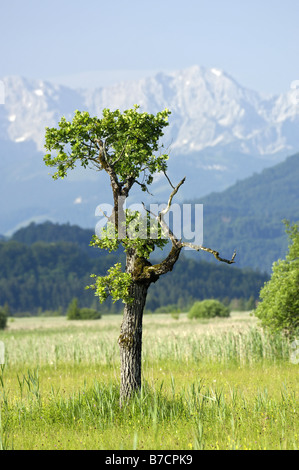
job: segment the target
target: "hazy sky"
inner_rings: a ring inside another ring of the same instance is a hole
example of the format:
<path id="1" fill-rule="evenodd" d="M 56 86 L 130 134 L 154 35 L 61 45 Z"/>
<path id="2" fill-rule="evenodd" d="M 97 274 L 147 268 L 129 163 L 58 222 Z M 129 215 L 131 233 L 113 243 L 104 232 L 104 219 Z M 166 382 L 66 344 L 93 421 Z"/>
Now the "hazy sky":
<path id="1" fill-rule="evenodd" d="M 291 81 L 299 79 L 299 0 L 138 0 L 36 0 L 0 0 L 0 78 L 7 75 L 21 75 L 29 78 L 52 79 L 73 86 L 99 86 L 125 79 L 150 75 L 160 71 L 178 70 L 193 65 L 222 68 L 244 86 L 266 93 L 278 93 L 289 90 Z"/>

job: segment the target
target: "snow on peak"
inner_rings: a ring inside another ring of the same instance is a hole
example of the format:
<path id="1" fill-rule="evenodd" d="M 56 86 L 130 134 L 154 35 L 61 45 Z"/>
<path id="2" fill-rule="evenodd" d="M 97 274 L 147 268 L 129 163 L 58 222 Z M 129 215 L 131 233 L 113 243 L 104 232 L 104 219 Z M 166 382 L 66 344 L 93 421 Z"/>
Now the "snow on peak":
<path id="1" fill-rule="evenodd" d="M 215 68 L 211 68 L 211 72 L 218 77 L 222 76 L 223 74 L 223 72 L 219 69 Z"/>
<path id="2" fill-rule="evenodd" d="M 44 94 L 43 90 L 41 89 L 38 89 L 34 90 L 34 93 L 38 96 L 43 96 Z"/>
<path id="3" fill-rule="evenodd" d="M 45 127 L 55 126 L 63 114 L 68 119 L 72 119 L 75 109 L 85 109 L 93 115 L 100 115 L 104 108 L 117 109 L 129 109 L 137 102 L 145 112 L 155 113 L 167 107 L 172 113 L 163 141 L 177 154 L 195 153 L 207 149 L 231 145 L 242 154 L 269 155 L 284 151 L 297 151 L 299 147 L 299 135 L 294 130 L 299 122 L 299 106 L 287 93 L 274 97 L 264 97 L 239 85 L 236 81 L 220 69 L 195 66 L 184 69 L 160 74 L 146 79 L 123 82 L 117 85 L 93 90 L 74 90 L 49 83 L 15 77 L 4 79 L 6 94 L 6 115 L 3 129 L 12 141 L 21 142 L 30 139 L 35 142 L 39 150 L 44 151 Z M 298 91 L 294 82 L 292 91 L 293 95 Z"/>

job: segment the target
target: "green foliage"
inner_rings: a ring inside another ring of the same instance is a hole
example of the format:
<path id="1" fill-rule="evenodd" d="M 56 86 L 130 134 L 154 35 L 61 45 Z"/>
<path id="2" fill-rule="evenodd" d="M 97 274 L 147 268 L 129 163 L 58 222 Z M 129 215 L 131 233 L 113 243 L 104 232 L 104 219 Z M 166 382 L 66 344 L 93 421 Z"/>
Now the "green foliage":
<path id="1" fill-rule="evenodd" d="M 134 108 L 123 112 L 104 109 L 102 118 L 90 117 L 89 113 L 76 111 L 73 121 L 69 122 L 63 117 L 56 128 L 46 128 L 46 141 L 45 148 L 50 152 L 54 151 L 57 155 L 45 154 L 44 161 L 47 166 L 57 167 L 57 171 L 53 175 L 54 179 L 65 177 L 69 169 L 74 169 L 77 163 L 84 167 L 92 166 L 99 170 L 105 170 L 109 174 L 114 197 L 127 196 L 133 184 L 138 183 L 143 191 L 147 191 L 147 186 L 153 182 L 153 175 L 158 172 L 166 170 L 168 155 L 155 155 L 159 148 L 158 141 L 163 134 L 162 129 L 168 125 L 168 117 L 170 113 L 167 109 L 154 115 L 137 111 L 139 107 L 135 104 Z M 141 216 L 138 212 L 126 212 L 126 229 L 125 236 L 120 240 L 111 223 L 103 230 L 100 238 L 92 237 L 91 245 L 106 249 L 110 252 L 118 249 L 121 242 L 126 251 L 134 249 L 137 256 L 148 258 L 156 246 L 163 248 L 166 242 L 158 236 L 157 240 L 149 240 L 136 228 L 145 226 Z M 107 276 L 96 278 L 95 284 L 91 286 L 102 303 L 111 295 L 113 302 L 121 299 L 125 303 L 130 302 L 129 289 L 132 279 L 130 274 L 121 272 L 121 266 L 118 262 L 108 272 Z M 127 229 L 130 218 L 130 226 L 134 225 L 133 232 Z M 117 222 L 116 226 L 119 232 L 121 228 Z M 126 192 L 122 192 L 122 188 L 126 188 Z M 142 181 L 137 181 L 141 175 Z"/>
<path id="2" fill-rule="evenodd" d="M 168 239 L 164 238 L 161 227 L 148 213 L 145 217 L 137 211 L 126 210 L 125 213 L 126 217 L 126 221 L 122 223 L 124 230 L 124 236 L 120 239 L 119 234 L 116 230 L 114 225 L 112 222 L 108 221 L 105 227 L 101 229 L 100 237 L 93 235 L 90 245 L 99 248 L 108 250 L 109 252 L 117 250 L 122 243 L 125 252 L 133 248 L 138 256 L 143 257 L 148 259 L 150 255 L 156 247 L 162 249 L 168 244 Z"/>
<path id="3" fill-rule="evenodd" d="M 185 311 L 197 300 L 202 300 L 212 298 L 222 301 L 227 297 L 228 301 L 225 305 L 229 305 L 231 299 L 238 299 L 238 303 L 243 299 L 249 299 L 252 295 L 255 300 L 258 299 L 260 290 L 263 285 L 269 278 L 267 275 L 248 269 L 243 270 L 236 267 L 228 266 L 221 263 L 216 264 L 209 262 L 190 259 L 181 256 L 171 274 L 171 283 L 168 274 L 160 278 L 158 282 L 151 286 L 148 293 L 146 305 L 148 310 L 154 311 L 161 306 L 171 304 L 179 304 L 181 311 Z"/>
<path id="4" fill-rule="evenodd" d="M 3 329 L 5 329 L 7 324 L 7 315 L 4 309 L 2 308 L 0 308 L 0 330 Z"/>
<path id="5" fill-rule="evenodd" d="M 80 309 L 78 303 L 78 299 L 76 298 L 74 298 L 71 302 L 68 308 L 67 313 L 67 319 L 71 320 L 75 320 L 80 319 Z"/>
<path id="6" fill-rule="evenodd" d="M 212 299 L 206 299 L 208 300 L 198 301 L 194 303 L 188 314 L 188 318 L 192 319 L 195 318 L 204 318 L 225 317 L 229 317 L 230 313 L 229 308 L 224 305 L 220 301 Z"/>
<path id="7" fill-rule="evenodd" d="M 258 305 L 255 314 L 261 321 L 262 326 L 274 332 L 281 330 L 294 337 L 299 331 L 299 228 L 298 224 L 291 225 L 285 221 L 286 231 L 289 236 L 289 250 L 284 260 L 279 260 L 273 264 L 271 279 L 267 282 L 261 290 L 260 295 L 261 301 Z"/>
<path id="8" fill-rule="evenodd" d="M 74 298 L 70 304 L 67 313 L 67 319 L 70 320 L 91 320 L 100 319 L 101 315 L 96 309 L 90 308 L 84 307 L 86 308 L 79 308 L 78 298 Z"/>
<path id="9" fill-rule="evenodd" d="M 109 315 L 103 324 L 96 321 L 93 328 L 84 324 L 78 328 L 63 319 L 15 319 L 13 334 L 3 332 L 1 336 L 9 356 L 9 364 L 0 369 L 1 410 L 0 443 L 15 450 L 36 449 L 64 450 L 119 449 L 159 449 L 165 453 L 171 448 L 190 454 L 191 449 L 203 448 L 207 450 L 224 449 L 298 449 L 298 398 L 297 394 L 298 370 L 290 361 L 290 344 L 282 334 L 276 334 L 274 338 L 257 328 L 253 318 L 227 323 L 225 319 L 217 323 L 218 327 L 212 330 L 199 322 L 192 324 L 173 320 L 164 316 L 146 322 L 147 333 L 143 342 L 143 356 L 148 370 L 157 370 L 156 380 L 145 381 L 140 392 L 125 406 L 119 407 L 119 384 L 115 372 L 119 366 L 119 352 L 116 340 L 119 333 L 119 319 Z"/>
<path id="10" fill-rule="evenodd" d="M 64 313 L 62 307 L 60 307 L 56 310 L 45 310 L 43 311 L 40 307 L 37 312 L 37 316 L 44 317 L 59 317 L 64 315 Z"/>
<path id="11" fill-rule="evenodd" d="M 89 247 L 89 252 L 80 248 L 77 243 L 63 242 L 51 243 L 37 242 L 28 246 L 15 241 L 0 242 L 0 257 L 1 261 L 0 278 L 0 305 L 8 302 L 12 314 L 23 312 L 29 312 L 33 315 L 40 311 L 57 311 L 60 307 L 65 311 L 73 297 L 78 297 L 80 303 L 87 307 L 92 307 L 95 299 L 90 292 L 85 291 L 84 286 L 90 282 L 90 272 L 96 272 L 103 276 L 112 263 L 124 259 L 122 254 L 109 254 Z M 106 307 L 111 306 L 110 301 Z M 74 226 L 74 234 L 77 228 Z M 58 235 L 61 231 L 57 229 Z"/>
<path id="12" fill-rule="evenodd" d="M 118 110 L 112 111 L 104 108 L 102 118 L 90 116 L 88 112 L 76 111 L 72 122 L 67 121 L 63 116 L 57 128 L 47 128 L 45 148 L 50 152 L 54 151 L 56 155 L 46 154 L 44 158 L 45 165 L 58 168 L 53 177 L 56 179 L 65 177 L 69 169 L 73 169 L 78 163 L 85 168 L 93 164 L 98 164 L 99 140 L 105 144 L 107 158 L 122 182 L 129 176 L 137 180 L 142 172 L 145 178 L 142 189 L 146 190 L 146 185 L 152 182 L 152 175 L 156 172 L 166 169 L 167 155 L 154 156 L 154 152 L 159 149 L 158 143 L 159 139 L 163 134 L 162 129 L 168 125 L 168 116 L 170 112 L 166 109 L 155 116 L 151 114 L 138 112 L 139 107 L 135 105 L 133 109 L 126 110 L 122 113 Z"/>
<path id="13" fill-rule="evenodd" d="M 202 203 L 204 207 L 204 238 L 209 241 L 210 246 L 215 246 L 224 257 L 230 257 L 232 252 L 237 249 L 236 263 L 238 267 L 250 267 L 271 273 L 273 261 L 284 257 L 288 244 L 288 240 L 282 222 L 285 217 L 293 223 L 299 220 L 298 187 L 299 175 L 299 153 L 270 168 L 267 168 L 260 173 L 238 182 L 224 191 L 212 193 L 201 199 L 192 201 L 194 203 Z M 216 261 L 207 254 L 202 252 L 201 259 L 216 263 Z"/>
<path id="14" fill-rule="evenodd" d="M 108 274 L 105 276 L 96 276 L 94 273 L 90 276 L 95 278 L 95 284 L 85 287 L 88 289 L 90 288 L 95 290 L 95 294 L 99 299 L 101 303 L 105 301 L 110 294 L 114 302 L 121 300 L 125 303 L 131 303 L 133 299 L 129 296 L 129 288 L 132 282 L 132 279 L 130 274 L 121 271 L 121 263 L 117 263 L 108 270 Z"/>
<path id="15" fill-rule="evenodd" d="M 96 309 L 90 308 L 81 308 L 80 311 L 80 319 L 85 320 L 94 320 L 99 319 L 101 318 L 101 314 Z"/>
<path id="16" fill-rule="evenodd" d="M 97 247 L 101 249 L 105 249 L 109 251 L 109 253 L 118 249 L 120 245 L 120 241 L 117 236 L 117 232 L 116 231 L 113 223 L 111 222 L 107 222 L 106 226 L 101 229 L 101 233 L 99 238 L 97 235 L 93 235 L 91 240 L 90 242 L 90 246 L 95 247 Z"/>
<path id="17" fill-rule="evenodd" d="M 169 241 L 161 237 L 162 233 L 161 226 L 154 226 L 153 220 L 149 215 L 143 216 L 137 211 L 125 210 L 126 220 L 123 224 L 125 229 L 125 236 L 119 239 L 118 234 L 112 222 L 108 222 L 106 226 L 102 229 L 100 237 L 93 235 L 90 245 L 106 249 L 110 252 L 118 249 L 121 242 L 125 252 L 133 249 L 137 256 L 148 259 L 156 247 L 163 248 Z M 132 283 L 132 279 L 131 274 L 122 272 L 121 269 L 121 263 L 117 263 L 109 269 L 107 276 L 97 276 L 93 273 L 91 277 L 95 278 L 95 284 L 86 287 L 87 289 L 92 288 L 102 304 L 110 295 L 113 302 L 120 300 L 124 303 L 131 303 L 133 299 L 130 296 L 129 289 Z M 154 234 L 158 238 L 149 238 Z"/>
<path id="18" fill-rule="evenodd" d="M 96 299 L 91 291 L 86 291 L 83 287 L 90 283 L 90 273 L 106 276 L 107 270 L 118 261 L 124 265 L 124 253 L 120 247 L 118 251 L 110 253 L 88 246 L 92 231 L 73 226 L 46 223 L 48 224 L 31 225 L 17 232 L 21 241 L 9 240 L 0 242 L 0 257 L 1 261 L 0 278 L 0 305 L 8 304 L 12 315 L 28 314 L 33 315 L 39 312 L 56 311 L 61 307 L 65 312 L 74 297 L 78 297 L 79 303 L 87 307 L 94 308 Z M 171 274 L 167 274 L 149 288 L 146 306 L 148 310 L 155 311 L 158 307 L 174 304 L 178 306 L 180 311 L 187 311 L 194 301 L 209 298 L 215 298 L 221 301 L 227 297 L 226 306 L 233 299 L 249 299 L 251 295 L 257 300 L 261 288 L 269 276 L 250 270 L 242 270 L 238 268 L 204 261 L 188 259 L 181 255 Z M 113 303 L 110 297 L 101 307 L 101 312 L 119 313 L 123 307 L 121 302 Z M 63 241 L 64 237 L 68 240 L 71 236 L 72 242 Z M 39 237 L 46 241 L 38 241 Z"/>

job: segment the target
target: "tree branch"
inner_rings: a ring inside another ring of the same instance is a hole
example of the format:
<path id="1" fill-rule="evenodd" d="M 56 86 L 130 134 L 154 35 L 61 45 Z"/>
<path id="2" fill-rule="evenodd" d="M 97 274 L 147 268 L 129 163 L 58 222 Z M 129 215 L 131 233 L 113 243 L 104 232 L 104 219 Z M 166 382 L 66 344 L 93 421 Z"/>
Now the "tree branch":
<path id="1" fill-rule="evenodd" d="M 162 220 L 163 216 L 168 212 L 171 206 L 172 200 L 174 196 L 178 191 L 178 190 L 183 183 L 185 182 L 186 178 L 185 176 L 176 187 L 175 187 L 170 195 L 168 202 L 167 207 L 160 212 L 158 216 L 158 221 Z M 171 183 L 170 183 L 172 187 L 173 187 Z"/>
<path id="2" fill-rule="evenodd" d="M 169 183 L 172 188 L 175 189 L 170 180 L 167 174 L 166 173 L 165 169 L 163 172 Z"/>
<path id="3" fill-rule="evenodd" d="M 111 166 L 114 167 L 122 157 L 125 151 L 126 147 L 128 141 L 130 136 L 127 136 L 127 138 L 123 148 L 119 156 L 115 161 L 111 163 Z"/>
<path id="4" fill-rule="evenodd" d="M 181 246 L 184 247 L 188 247 L 198 251 L 202 250 L 213 254 L 218 261 L 224 262 L 228 264 L 232 264 L 236 261 L 234 261 L 236 255 L 236 251 L 235 249 L 231 259 L 230 260 L 223 258 L 219 256 L 219 252 L 210 248 L 204 247 L 201 245 L 195 245 L 191 243 L 187 242 L 180 242 Z"/>
<path id="5" fill-rule="evenodd" d="M 163 219 L 165 215 L 169 210 L 171 206 L 172 200 L 182 184 L 185 182 L 185 176 L 176 187 L 173 187 L 173 191 L 170 195 L 167 206 L 157 216 L 145 207 L 144 202 L 142 204 L 146 212 L 154 216 L 161 226 L 164 234 L 168 236 L 172 243 L 172 248 L 168 256 L 161 263 L 154 265 L 144 267 L 142 278 L 146 278 L 147 279 L 151 277 L 151 282 L 155 282 L 159 277 L 159 276 L 172 270 L 174 265 L 179 258 L 180 252 L 183 247 L 188 247 L 198 251 L 202 250 L 211 253 L 218 261 L 227 263 L 228 264 L 233 264 L 236 254 L 235 250 L 230 260 L 220 257 L 219 252 L 210 248 L 201 245 L 197 245 L 177 239 L 171 230 L 167 225 Z"/>

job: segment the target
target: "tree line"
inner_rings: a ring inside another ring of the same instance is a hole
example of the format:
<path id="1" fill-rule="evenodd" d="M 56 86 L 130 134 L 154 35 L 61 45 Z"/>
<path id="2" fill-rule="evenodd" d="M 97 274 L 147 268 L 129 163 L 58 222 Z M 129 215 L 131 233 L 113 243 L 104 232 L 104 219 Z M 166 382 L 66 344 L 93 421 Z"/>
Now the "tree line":
<path id="1" fill-rule="evenodd" d="M 89 248 L 87 253 L 88 243 L 83 239 L 81 247 L 77 242 L 74 234 L 74 241 L 70 242 L 66 241 L 52 242 L 36 241 L 30 244 L 14 240 L 0 241 L 0 305 L 8 304 L 11 314 L 36 314 L 46 311 L 58 311 L 65 314 L 72 299 L 76 297 L 82 307 L 97 309 L 103 313 L 113 312 L 117 313 L 123 309 L 123 304 L 119 301 L 113 304 L 109 298 L 101 306 L 91 290 L 86 290 L 84 287 L 91 284 L 90 274 L 105 275 L 109 267 L 113 264 L 123 260 L 124 256 L 122 252 L 108 254 L 101 250 Z M 189 259 L 183 256 L 176 264 L 170 278 L 167 273 L 158 283 L 152 285 L 149 290 L 146 305 L 146 310 L 155 311 L 161 307 L 169 305 L 176 305 L 182 310 L 191 305 L 193 301 L 213 298 L 223 301 L 227 304 L 234 299 L 239 299 L 240 304 L 251 298 L 258 299 L 260 289 L 269 277 L 257 271 Z M 49 225 L 52 231 L 54 226 Z M 84 242 L 87 248 L 83 249 Z"/>

